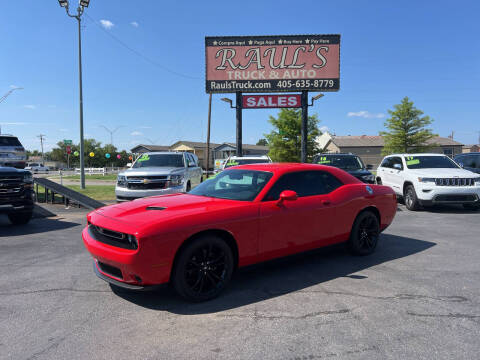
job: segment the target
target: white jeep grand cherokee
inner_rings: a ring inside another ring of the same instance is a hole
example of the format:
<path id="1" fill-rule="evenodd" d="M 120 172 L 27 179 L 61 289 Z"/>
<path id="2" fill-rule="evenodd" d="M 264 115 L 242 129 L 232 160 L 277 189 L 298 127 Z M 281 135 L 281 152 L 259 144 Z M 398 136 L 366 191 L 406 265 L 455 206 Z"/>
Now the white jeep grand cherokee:
<path id="1" fill-rule="evenodd" d="M 480 208 L 480 178 L 478 174 L 463 169 L 447 156 L 439 154 L 395 154 L 384 158 L 377 170 L 376 183 L 390 186 L 400 196 L 404 199 L 406 207 L 410 210 L 416 210 L 421 206 L 426 206 L 438 204 L 462 204 L 465 208 L 476 209 Z"/>

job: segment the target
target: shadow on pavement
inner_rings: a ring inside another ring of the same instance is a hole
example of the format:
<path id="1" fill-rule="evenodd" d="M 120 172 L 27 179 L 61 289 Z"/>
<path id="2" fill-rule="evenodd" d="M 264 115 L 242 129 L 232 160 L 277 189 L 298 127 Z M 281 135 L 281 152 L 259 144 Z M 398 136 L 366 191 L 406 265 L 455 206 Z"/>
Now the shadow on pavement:
<path id="1" fill-rule="evenodd" d="M 19 225 L 15 226 L 10 223 L 6 215 L 0 214 L 0 237 L 17 236 L 34 234 L 47 232 L 61 230 L 69 228 L 80 225 L 80 223 L 65 221 L 58 219 L 40 218 L 32 219 L 28 224 L 24 225 Z"/>
<path id="2" fill-rule="evenodd" d="M 352 274 L 386 262 L 421 252 L 437 244 L 425 241 L 395 235 L 383 234 L 375 253 L 365 257 L 352 256 L 347 253 L 343 245 L 318 250 L 313 252 L 305 253 L 257 265 L 240 270 L 232 280 L 227 290 L 218 298 L 208 302 L 195 304 L 187 303 L 174 294 L 173 290 L 168 287 L 155 292 L 130 292 L 112 286 L 114 293 L 126 300 L 143 307 L 155 310 L 168 311 L 177 314 L 189 315 L 211 313 L 222 311 L 247 305 L 300 290 L 341 277 L 350 277 L 359 281 L 365 277 Z"/>
<path id="3" fill-rule="evenodd" d="M 437 213 L 463 214 L 478 214 L 480 213 L 479 209 L 466 209 L 461 205 L 438 205 L 430 207 L 425 207 L 423 210 L 428 212 Z"/>

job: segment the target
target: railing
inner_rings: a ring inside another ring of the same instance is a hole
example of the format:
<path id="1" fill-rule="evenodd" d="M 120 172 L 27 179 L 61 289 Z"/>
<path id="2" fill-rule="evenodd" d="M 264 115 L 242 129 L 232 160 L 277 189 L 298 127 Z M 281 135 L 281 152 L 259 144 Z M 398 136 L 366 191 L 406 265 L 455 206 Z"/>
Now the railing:
<path id="1" fill-rule="evenodd" d="M 45 178 L 34 178 L 35 189 L 38 202 L 38 189 L 39 185 L 45 188 L 45 194 L 44 203 L 55 203 L 55 195 L 57 194 L 62 197 L 62 201 L 67 207 L 70 203 L 74 203 L 89 209 L 95 209 L 100 207 L 105 206 L 105 204 L 91 198 L 59 184 Z"/>

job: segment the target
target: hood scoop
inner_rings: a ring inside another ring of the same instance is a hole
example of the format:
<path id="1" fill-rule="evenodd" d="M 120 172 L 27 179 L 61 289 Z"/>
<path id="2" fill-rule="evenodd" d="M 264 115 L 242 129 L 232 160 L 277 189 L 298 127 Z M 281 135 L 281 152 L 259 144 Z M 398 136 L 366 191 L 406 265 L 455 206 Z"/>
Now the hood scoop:
<path id="1" fill-rule="evenodd" d="M 166 207 L 156 206 L 148 206 L 147 205 L 146 210 L 163 210 L 167 209 Z"/>

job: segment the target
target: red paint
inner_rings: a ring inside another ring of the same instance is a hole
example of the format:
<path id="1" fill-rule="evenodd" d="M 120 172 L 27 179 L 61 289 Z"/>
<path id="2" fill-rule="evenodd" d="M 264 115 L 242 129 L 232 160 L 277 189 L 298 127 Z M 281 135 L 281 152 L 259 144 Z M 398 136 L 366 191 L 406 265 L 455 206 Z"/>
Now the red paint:
<path id="1" fill-rule="evenodd" d="M 66 146 L 66 152 L 67 154 L 71 154 L 71 146 Z"/>
<path id="2" fill-rule="evenodd" d="M 238 266 L 243 266 L 283 256 L 348 240 L 355 217 L 366 207 L 375 207 L 379 211 L 381 219 L 380 224 L 382 231 L 392 222 L 396 212 L 396 199 L 392 189 L 385 186 L 369 185 L 373 190 L 373 196 L 366 191 L 366 185 L 347 173 L 337 168 L 322 165 L 285 163 L 281 164 L 260 164 L 237 166 L 237 169 L 246 168 L 272 172 L 273 176 L 256 198 L 251 202 L 220 199 L 184 194 L 177 194 L 145 198 L 130 202 L 103 207 L 88 214 L 87 219 L 92 224 L 108 229 L 135 235 L 138 240 L 138 250 L 128 250 L 98 242 L 89 236 L 87 227 L 83 230 L 82 237 L 87 249 L 95 259 L 121 269 L 124 282 L 136 284 L 135 274 L 143 279 L 142 285 L 162 284 L 169 281 L 174 259 L 182 243 L 199 232 L 215 229 L 228 233 L 234 238 L 238 248 Z M 283 174 L 302 170 L 319 170 L 328 172 L 337 177 L 344 185 L 328 194 L 285 200 L 279 205 L 277 201 L 262 201 L 271 187 Z M 147 205 L 167 208 L 160 211 L 146 210 Z"/>
<path id="3" fill-rule="evenodd" d="M 296 108 L 301 107 L 301 95 L 297 94 L 287 94 L 285 95 L 243 95 L 243 108 L 247 109 L 248 108 Z"/>

